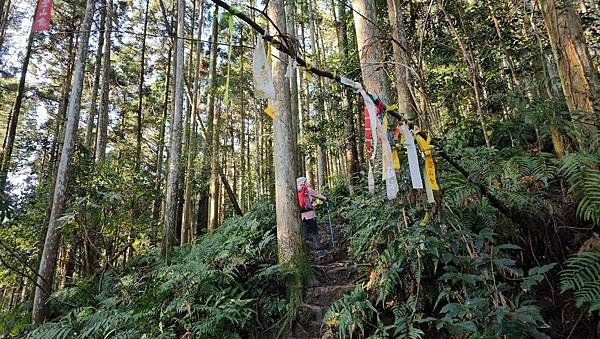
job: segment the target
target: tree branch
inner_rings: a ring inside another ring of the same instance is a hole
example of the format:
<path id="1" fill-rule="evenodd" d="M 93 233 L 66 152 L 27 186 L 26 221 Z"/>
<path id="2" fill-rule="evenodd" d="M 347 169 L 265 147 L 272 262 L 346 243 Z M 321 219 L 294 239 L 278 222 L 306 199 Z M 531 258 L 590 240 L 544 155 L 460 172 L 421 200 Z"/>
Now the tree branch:
<path id="1" fill-rule="evenodd" d="M 6 263 L 3 257 L 0 254 L 0 262 L 8 269 L 29 280 L 42 290 L 45 294 L 50 295 L 46 289 L 38 284 L 37 283 L 36 279 L 20 271 Z"/>
<path id="2" fill-rule="evenodd" d="M 37 270 L 32 267 L 27 261 L 23 259 L 19 256 L 9 247 L 0 240 L 0 245 L 8 251 L 11 256 L 12 256 L 19 261 L 38 277 L 42 279 L 47 285 L 50 285 L 46 279 L 37 273 Z"/>
<path id="3" fill-rule="evenodd" d="M 481 194 L 489 200 L 490 204 L 496 208 L 513 222 L 517 224 L 522 224 L 521 216 L 517 215 L 520 213 L 511 213 L 511 211 L 507 206 L 491 193 L 489 189 L 483 184 L 473 180 L 467 170 L 455 159 L 448 154 L 444 149 L 440 147 L 440 155 L 467 179 L 469 182 L 477 187 Z M 306 60 L 298 56 L 293 56 L 287 47 L 282 44 L 272 36 L 265 34 L 265 30 L 253 20 L 238 10 L 233 9 L 230 5 L 221 0 L 212 0 L 215 4 L 224 9 L 248 24 L 255 30 L 262 35 L 263 39 L 272 43 L 275 48 L 295 58 L 298 64 L 303 67 L 307 66 Z M 306 70 L 316 75 L 331 79 L 341 83 L 341 79 L 339 75 L 335 75 L 328 71 L 322 70 L 318 68 L 311 67 Z M 400 120 L 405 120 L 405 118 L 395 111 L 389 111 L 390 114 Z M 406 52 L 404 46 L 392 37 L 392 41 L 396 43 Z M 369 20 L 369 22 L 382 31 L 377 25 Z M 358 14 L 362 16 L 360 12 Z"/>
<path id="4" fill-rule="evenodd" d="M 240 216 L 244 215 L 242 211 L 236 198 L 235 194 L 232 189 L 228 182 L 226 177 L 221 168 L 219 168 L 219 174 L 222 182 L 229 198 L 234 208 L 235 213 Z"/>

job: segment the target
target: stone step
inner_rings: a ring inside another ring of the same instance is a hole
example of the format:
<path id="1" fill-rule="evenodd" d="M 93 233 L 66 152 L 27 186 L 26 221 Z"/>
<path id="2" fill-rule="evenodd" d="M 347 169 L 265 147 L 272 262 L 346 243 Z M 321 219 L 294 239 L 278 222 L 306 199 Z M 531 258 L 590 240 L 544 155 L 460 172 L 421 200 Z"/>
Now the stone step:
<path id="1" fill-rule="evenodd" d="M 300 309 L 299 312 L 307 318 L 314 321 L 321 322 L 327 309 L 327 306 L 309 304 L 305 303 L 304 303 L 300 305 Z"/>
<path id="2" fill-rule="evenodd" d="M 332 285 L 309 287 L 306 291 L 305 302 L 309 304 L 317 305 L 322 306 L 330 306 L 342 297 L 346 293 L 354 289 L 354 284 L 345 284 L 343 285 Z"/>
<path id="3" fill-rule="evenodd" d="M 301 338 L 321 338 L 321 322 L 312 321 L 302 322 L 298 321 L 291 334 L 292 337 Z"/>

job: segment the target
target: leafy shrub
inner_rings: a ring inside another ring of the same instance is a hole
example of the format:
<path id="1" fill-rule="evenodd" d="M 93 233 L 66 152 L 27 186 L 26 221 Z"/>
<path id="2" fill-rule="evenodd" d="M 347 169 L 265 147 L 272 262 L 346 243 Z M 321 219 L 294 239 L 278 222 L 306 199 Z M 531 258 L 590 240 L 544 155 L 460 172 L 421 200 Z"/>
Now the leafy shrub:
<path id="1" fill-rule="evenodd" d="M 286 274 L 278 265 L 274 265 L 275 245 L 273 208 L 265 204 L 259 204 L 251 211 L 242 217 L 231 218 L 221 227 L 212 233 L 200 237 L 194 245 L 178 247 L 175 251 L 171 265 L 166 265 L 160 258 L 157 250 L 153 250 L 144 255 L 137 257 L 125 266 L 108 272 L 94 284 L 83 282 L 74 287 L 57 292 L 51 301 L 61 304 L 59 317 L 52 322 L 44 324 L 29 333 L 28 338 L 97 338 L 176 337 L 188 332 L 197 337 L 216 337 L 231 338 L 256 335 L 271 325 L 285 313 L 287 304 L 279 289 Z M 254 325 L 255 319 L 263 326 Z M 257 315 L 256 306 L 261 311 Z"/>
<path id="2" fill-rule="evenodd" d="M 452 203 L 461 203 L 450 198 L 448 208 L 452 213 L 442 210 L 431 220 L 420 207 L 385 201 L 379 196 L 359 195 L 340 209 L 347 222 L 343 229 L 349 241 L 349 252 L 355 259 L 370 264 L 370 272 L 356 289 L 330 308 L 326 318 L 327 324 L 337 329 L 342 337 L 364 336 L 385 337 L 410 337 L 435 336 L 445 332 L 454 336 L 505 336 L 513 338 L 536 337 L 548 337 L 539 330 L 547 327 L 533 298 L 533 288 L 544 280 L 544 274 L 553 268 L 554 264 L 531 268 L 527 273 L 518 267 L 515 258 L 521 249 L 518 245 L 497 243 L 497 235 L 490 227 L 482 227 L 482 222 L 493 225 L 500 222 L 492 209 L 487 217 L 480 204 L 477 209 L 459 208 Z M 529 173 L 536 176 L 541 183 L 548 178 L 532 167 Z M 451 187 L 448 192 L 451 197 L 454 192 Z M 538 160 L 525 162 L 534 164 Z M 515 158 L 516 163 L 523 162 Z"/>

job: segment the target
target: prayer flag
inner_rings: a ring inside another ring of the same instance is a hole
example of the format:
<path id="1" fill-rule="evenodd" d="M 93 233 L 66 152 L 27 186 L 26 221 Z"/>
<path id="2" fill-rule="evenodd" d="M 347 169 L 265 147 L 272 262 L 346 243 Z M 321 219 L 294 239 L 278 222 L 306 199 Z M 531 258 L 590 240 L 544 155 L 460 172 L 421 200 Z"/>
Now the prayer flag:
<path id="1" fill-rule="evenodd" d="M 38 3 L 36 12 L 33 23 L 32 30 L 34 32 L 44 31 L 49 29 L 51 18 L 52 3 L 53 4 L 52 0 L 38 0 Z"/>
<path id="2" fill-rule="evenodd" d="M 407 125 L 403 123 L 401 126 L 401 130 L 406 142 L 407 153 L 410 173 L 413 189 L 423 189 L 423 184 L 420 173 L 416 149 L 416 147 L 412 133 L 409 129 Z"/>

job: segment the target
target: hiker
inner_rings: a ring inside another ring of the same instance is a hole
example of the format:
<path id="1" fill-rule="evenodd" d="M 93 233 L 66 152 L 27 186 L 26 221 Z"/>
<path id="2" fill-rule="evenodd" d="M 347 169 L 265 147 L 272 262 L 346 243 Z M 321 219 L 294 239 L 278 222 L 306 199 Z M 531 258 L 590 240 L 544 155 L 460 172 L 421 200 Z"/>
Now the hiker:
<path id="1" fill-rule="evenodd" d="M 320 260 L 322 258 L 326 255 L 322 247 L 321 242 L 318 234 L 314 208 L 312 204 L 313 198 L 316 198 L 324 202 L 328 200 L 326 197 L 320 194 L 311 187 L 308 182 L 306 177 L 300 177 L 296 179 L 297 185 L 298 200 L 300 205 L 302 225 L 303 225 L 305 237 L 308 238 L 308 236 L 312 237 L 314 247 Z"/>

